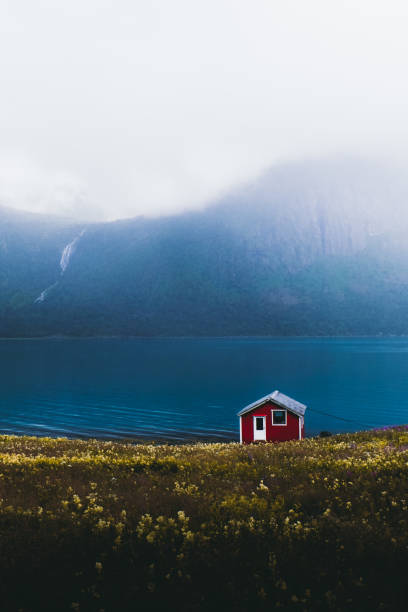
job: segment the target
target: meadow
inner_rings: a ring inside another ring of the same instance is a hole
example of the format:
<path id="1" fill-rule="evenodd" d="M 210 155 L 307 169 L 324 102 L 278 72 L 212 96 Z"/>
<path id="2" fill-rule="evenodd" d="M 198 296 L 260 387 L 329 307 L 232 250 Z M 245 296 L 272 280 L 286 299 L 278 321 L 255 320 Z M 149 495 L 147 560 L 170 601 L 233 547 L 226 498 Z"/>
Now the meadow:
<path id="1" fill-rule="evenodd" d="M 389 429 L 283 443 L 241 446 L 237 443 L 199 443 L 179 445 L 91 441 L 13 436 L 0 436 L 0 598 L 2 610 L 40 611 L 145 611 L 288 610 L 293 611 L 346 610 L 405 610 L 408 604 L 406 569 L 408 562 L 408 431 L 404 426 Z"/>

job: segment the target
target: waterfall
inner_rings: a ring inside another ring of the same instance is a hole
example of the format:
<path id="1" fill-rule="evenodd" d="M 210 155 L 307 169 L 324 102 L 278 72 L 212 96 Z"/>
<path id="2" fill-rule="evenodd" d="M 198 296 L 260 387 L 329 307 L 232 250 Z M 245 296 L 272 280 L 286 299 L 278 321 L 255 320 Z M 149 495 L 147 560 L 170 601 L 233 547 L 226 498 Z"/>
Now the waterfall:
<path id="1" fill-rule="evenodd" d="M 73 240 L 64 247 L 59 263 L 61 271 L 60 274 L 62 277 L 66 271 L 80 239 L 84 234 L 86 230 L 84 228 Z M 40 303 L 44 302 L 47 296 L 52 289 L 58 285 L 58 281 L 56 281 L 46 289 L 42 291 L 40 295 L 35 299 L 34 303 Z"/>
<path id="2" fill-rule="evenodd" d="M 43 291 L 41 293 L 35 300 L 34 303 L 40 303 L 44 302 L 48 294 L 58 283 L 59 282 L 55 282 Z"/>
<path id="3" fill-rule="evenodd" d="M 64 274 L 69 264 L 71 258 L 81 237 L 82 237 L 86 230 L 82 230 L 80 234 L 76 237 L 69 243 L 64 247 L 60 261 L 61 275 Z"/>

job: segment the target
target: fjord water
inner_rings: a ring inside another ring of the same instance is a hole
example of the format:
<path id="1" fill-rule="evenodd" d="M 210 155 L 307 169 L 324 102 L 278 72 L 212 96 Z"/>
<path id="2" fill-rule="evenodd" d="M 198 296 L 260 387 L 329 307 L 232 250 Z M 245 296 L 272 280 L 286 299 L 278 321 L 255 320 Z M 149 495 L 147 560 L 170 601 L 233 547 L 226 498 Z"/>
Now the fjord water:
<path id="1" fill-rule="evenodd" d="M 60 339 L 0 340 L 0 432 L 55 436 L 112 438 L 117 437 L 179 440 L 184 439 L 238 439 L 239 431 L 236 413 L 247 404 L 277 388 L 311 407 L 306 416 L 306 433 L 311 436 L 325 429 L 332 432 L 351 431 L 408 422 L 408 338 L 213 338 L 143 339 L 97 338 L 93 339 Z"/>

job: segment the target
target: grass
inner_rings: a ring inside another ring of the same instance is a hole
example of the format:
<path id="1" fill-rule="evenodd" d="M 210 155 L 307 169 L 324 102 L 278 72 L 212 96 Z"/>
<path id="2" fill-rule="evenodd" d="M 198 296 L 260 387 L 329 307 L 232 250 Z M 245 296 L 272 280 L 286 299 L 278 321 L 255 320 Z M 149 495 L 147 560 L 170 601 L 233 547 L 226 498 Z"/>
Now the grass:
<path id="1" fill-rule="evenodd" d="M 408 430 L 401 428 L 282 443 L 242 446 L 236 443 L 172 445 L 138 444 L 10 436 L 0 436 L 0 592 L 1 610 L 155 611 L 278 610 L 302 611 L 337 610 L 407 610 L 406 568 L 408 563 Z"/>

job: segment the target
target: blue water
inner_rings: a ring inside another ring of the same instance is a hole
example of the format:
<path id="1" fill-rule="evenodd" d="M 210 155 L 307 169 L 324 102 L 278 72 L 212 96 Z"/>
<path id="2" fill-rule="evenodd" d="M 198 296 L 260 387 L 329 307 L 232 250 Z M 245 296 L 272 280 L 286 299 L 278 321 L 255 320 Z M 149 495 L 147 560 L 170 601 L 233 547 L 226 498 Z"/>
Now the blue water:
<path id="1" fill-rule="evenodd" d="M 306 434 L 312 435 L 324 430 L 335 432 L 356 430 L 408 422 L 408 338 L 299 338 L 279 339 L 261 338 L 133 339 L 70 339 L 0 340 L 0 432 L 60 436 L 131 437 L 157 439 L 205 438 L 209 440 L 238 438 L 237 410 L 277 388 L 311 407 L 306 416 Z"/>

